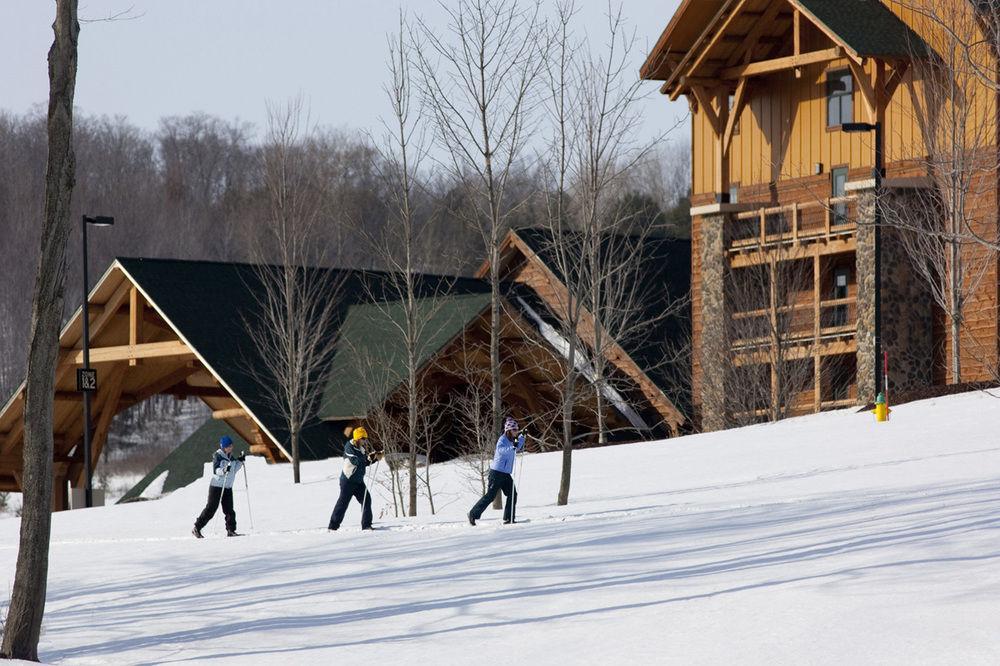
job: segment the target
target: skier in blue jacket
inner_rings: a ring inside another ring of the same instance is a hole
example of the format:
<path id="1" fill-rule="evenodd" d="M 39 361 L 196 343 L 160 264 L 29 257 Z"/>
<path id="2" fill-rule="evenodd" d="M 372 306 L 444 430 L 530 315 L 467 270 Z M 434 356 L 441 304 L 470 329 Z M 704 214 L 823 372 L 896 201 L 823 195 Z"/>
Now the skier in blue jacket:
<path id="1" fill-rule="evenodd" d="M 236 516 L 233 504 L 233 494 L 232 487 L 237 473 L 244 463 L 246 454 L 242 453 L 236 458 L 232 458 L 233 442 L 230 436 L 226 435 L 220 438 L 219 449 L 215 452 L 212 465 L 213 473 L 210 482 L 208 499 L 205 507 L 195 522 L 192 534 L 198 538 L 203 538 L 201 531 L 214 515 L 221 504 L 225 517 L 227 537 L 242 536 L 236 532 Z"/>
<path id="2" fill-rule="evenodd" d="M 485 509 L 493 500 L 498 492 L 502 491 L 507 498 L 504 510 L 503 524 L 515 522 L 516 497 L 517 493 L 512 476 L 516 452 L 522 451 L 525 443 L 524 434 L 518 435 L 519 430 L 517 422 L 513 418 L 507 417 L 504 424 L 504 434 L 500 436 L 496 444 L 495 453 L 488 477 L 488 485 L 486 493 L 473 507 L 468 515 L 469 524 L 475 525 Z"/>

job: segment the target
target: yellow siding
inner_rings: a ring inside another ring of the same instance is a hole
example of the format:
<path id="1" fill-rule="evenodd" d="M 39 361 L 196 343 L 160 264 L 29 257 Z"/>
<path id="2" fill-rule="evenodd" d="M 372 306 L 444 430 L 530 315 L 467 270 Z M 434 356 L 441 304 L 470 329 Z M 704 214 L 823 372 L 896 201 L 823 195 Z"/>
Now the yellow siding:
<path id="1" fill-rule="evenodd" d="M 813 175 L 814 164 L 821 163 L 825 174 L 835 167 L 870 168 L 873 161 L 872 137 L 864 134 L 848 134 L 826 128 L 825 78 L 828 71 L 848 68 L 847 58 L 836 62 L 805 67 L 797 80 L 792 71 L 752 79 L 748 102 L 739 119 L 739 133 L 733 137 L 729 158 L 729 181 L 744 187 Z M 914 111 L 909 88 L 912 83 L 920 99 L 921 81 L 913 83 L 914 71 L 912 66 L 895 92 L 886 111 L 886 158 L 889 163 L 921 157 L 926 152 L 919 124 L 920 114 Z M 694 194 L 709 194 L 715 192 L 714 133 L 702 110 L 698 109 L 692 121 L 693 188 Z M 937 50 L 942 48 L 943 38 L 922 22 L 914 22 L 914 11 L 894 1 L 887 3 Z M 995 96 L 983 86 L 977 95 L 980 100 L 978 120 L 996 119 Z M 853 107 L 855 121 L 871 121 L 859 86 L 855 81 Z M 824 37 L 813 36 L 804 48 L 815 49 L 829 47 Z M 873 79 L 875 64 L 869 60 L 866 70 Z M 981 125 L 972 123 L 971 132 Z"/>

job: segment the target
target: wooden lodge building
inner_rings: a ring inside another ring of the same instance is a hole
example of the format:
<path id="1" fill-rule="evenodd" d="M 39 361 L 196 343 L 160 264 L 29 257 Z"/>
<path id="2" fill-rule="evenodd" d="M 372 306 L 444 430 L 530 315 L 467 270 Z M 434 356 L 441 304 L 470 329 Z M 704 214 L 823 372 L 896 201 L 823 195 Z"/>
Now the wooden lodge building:
<path id="1" fill-rule="evenodd" d="M 248 329 L 260 307 L 261 275 L 258 268 L 245 264 L 174 260 L 118 258 L 90 291 L 90 361 L 99 373 L 98 389 L 92 400 L 92 457 L 95 468 L 115 415 L 155 395 L 200 398 L 212 411 L 212 420 L 172 456 L 184 463 L 169 487 L 182 486 L 201 475 L 206 441 L 210 451 L 220 433 L 230 433 L 246 443 L 250 452 L 273 462 L 290 461 L 285 422 L 264 388 L 270 376 Z M 320 459 L 340 454 L 344 427 L 363 424 L 378 432 L 373 414 L 389 419 L 399 415 L 405 366 L 402 343 L 390 320 L 402 314 L 384 272 L 309 268 L 323 272 L 337 283 L 337 323 L 328 334 L 335 337 L 336 347 L 317 414 L 301 435 L 301 459 Z M 504 243 L 501 348 L 503 402 L 508 412 L 528 422 L 542 440 L 555 437 L 558 385 L 566 360 L 552 333 L 559 275 L 543 263 L 544 233 L 512 232 Z M 424 275 L 418 278 L 418 297 L 427 314 L 420 354 L 420 385 L 447 412 L 436 427 L 434 459 L 446 459 L 460 452 L 460 403 L 452 399 L 474 382 L 489 378 L 490 288 L 484 279 Z M 650 360 L 656 353 L 649 336 L 613 345 L 607 353 L 615 395 L 602 403 L 610 441 L 672 436 L 685 426 L 685 416 L 670 398 L 669 374 Z M 75 388 L 75 369 L 82 365 L 82 318 L 79 309 L 62 329 L 54 395 L 54 509 L 68 508 L 68 486 L 80 488 L 84 483 L 82 398 Z M 0 491 L 21 491 L 24 385 L 0 409 Z M 663 240 L 642 260 L 647 282 L 687 295 L 690 249 L 688 241 Z M 581 402 L 574 407 L 575 439 L 582 446 L 594 443 L 596 400 L 585 376 L 580 379 Z M 654 342 L 668 336 L 686 340 L 685 315 L 654 324 Z"/>
<path id="2" fill-rule="evenodd" d="M 662 82 L 660 92 L 673 100 L 686 97 L 692 113 L 692 258 L 693 416 L 706 431 L 756 420 L 871 402 L 874 397 L 874 295 L 875 291 L 873 134 L 843 131 L 845 122 L 881 123 L 886 167 L 880 202 L 885 224 L 951 195 L 948 180 L 963 159 L 977 164 L 966 173 L 963 230 L 997 239 L 997 87 L 989 85 L 998 70 L 995 17 L 983 17 L 977 8 L 995 4 L 958 0 L 683 0 L 640 70 L 643 78 Z M 964 279 L 970 289 L 960 333 L 961 377 L 955 378 L 949 356 L 956 336 L 904 251 L 898 229 L 883 226 L 881 249 L 883 349 L 888 353 L 890 394 L 946 383 L 996 380 L 998 334 L 998 277 L 996 256 L 971 243 L 958 251 L 966 263 L 983 261 L 983 275 Z M 739 400 L 754 383 L 767 388 L 748 400 Z M 950 96 L 933 92 L 943 83 L 954 87 Z"/>

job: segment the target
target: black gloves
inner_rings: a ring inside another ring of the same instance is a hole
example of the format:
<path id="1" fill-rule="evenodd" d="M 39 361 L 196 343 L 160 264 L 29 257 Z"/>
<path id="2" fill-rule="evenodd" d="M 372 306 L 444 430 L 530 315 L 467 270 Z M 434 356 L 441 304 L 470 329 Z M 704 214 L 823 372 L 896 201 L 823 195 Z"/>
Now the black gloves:
<path id="1" fill-rule="evenodd" d="M 246 452 L 241 452 L 237 459 L 241 462 L 245 462 L 246 454 L 247 456 Z"/>
<path id="2" fill-rule="evenodd" d="M 384 454 L 380 452 L 375 452 L 368 454 L 367 458 L 369 465 L 383 458 Z"/>

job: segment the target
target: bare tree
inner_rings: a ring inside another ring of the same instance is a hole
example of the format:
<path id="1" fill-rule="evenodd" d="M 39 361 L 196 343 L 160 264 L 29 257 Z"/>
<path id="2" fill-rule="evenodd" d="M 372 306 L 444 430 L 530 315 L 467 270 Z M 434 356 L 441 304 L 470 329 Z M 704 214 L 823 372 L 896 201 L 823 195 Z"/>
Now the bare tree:
<path id="1" fill-rule="evenodd" d="M 561 338 L 565 341 L 565 371 L 559 382 L 562 458 L 557 504 L 564 505 L 568 503 L 572 466 L 573 435 L 575 423 L 573 411 L 578 401 L 576 390 L 579 366 L 587 361 L 578 357 L 585 344 L 579 337 L 581 318 L 585 304 L 586 283 L 581 261 L 586 237 L 573 228 L 571 217 L 575 211 L 571 205 L 569 189 L 574 176 L 571 161 L 578 138 L 574 111 L 580 103 L 578 96 L 582 94 L 574 65 L 580 47 L 572 35 L 572 23 L 576 8 L 572 1 L 557 3 L 555 21 L 549 39 L 552 46 L 545 74 L 549 92 L 545 106 L 553 130 L 547 153 L 548 158 L 539 161 L 546 186 L 543 194 L 546 226 L 550 236 L 545 253 L 555 265 L 565 289 L 554 289 Z"/>
<path id="2" fill-rule="evenodd" d="M 45 606 L 52 505 L 53 418 L 54 380 L 58 354 L 58 337 L 62 316 L 65 281 L 66 244 L 70 229 L 70 208 L 75 179 L 75 157 L 73 147 L 73 106 L 77 68 L 77 49 L 79 30 L 76 0 L 57 0 L 53 26 L 54 38 L 49 54 L 48 154 L 45 178 L 44 222 L 33 296 L 27 378 L 25 392 L 22 488 L 22 511 L 19 548 L 14 581 L 0 652 L 4 657 L 37 661 L 39 641 Z"/>
<path id="3" fill-rule="evenodd" d="M 427 439 L 426 406 L 420 403 L 427 398 L 418 383 L 418 373 L 436 326 L 440 326 L 437 315 L 445 301 L 439 297 L 451 286 L 448 280 L 423 280 L 416 272 L 426 259 L 421 252 L 424 233 L 430 226 L 427 214 L 417 210 L 421 198 L 418 193 L 421 165 L 427 154 L 427 144 L 413 85 L 411 59 L 412 49 L 405 20 L 401 12 L 399 32 L 388 40 L 390 79 L 385 89 L 391 112 L 389 120 L 383 121 L 383 136 L 373 138 L 375 169 L 384 184 L 388 201 L 388 218 L 384 226 L 374 231 L 364 226 L 358 230 L 367 240 L 373 254 L 387 271 L 383 278 L 373 283 L 372 302 L 383 311 L 385 326 L 400 340 L 404 355 L 405 377 L 398 378 L 404 384 L 406 408 L 405 438 L 407 445 L 409 485 L 408 516 L 417 516 L 418 479 L 417 460 L 418 451 L 431 445 L 433 439 Z M 429 495 L 429 469 L 425 481 Z"/>
<path id="4" fill-rule="evenodd" d="M 263 394 L 269 403 L 282 417 L 290 444 L 294 483 L 300 482 L 300 439 L 303 427 L 314 417 L 319 398 L 326 385 L 337 340 L 336 327 L 344 275 L 338 271 L 316 268 L 324 263 L 324 247 L 319 235 L 323 209 L 314 178 L 314 156 L 308 137 L 301 141 L 302 103 L 296 99 L 283 108 L 269 107 L 268 136 L 261 152 L 261 173 L 268 197 L 269 207 L 254 247 L 255 271 L 261 289 L 255 291 L 258 308 L 254 318 L 245 320 L 245 326 L 267 372 L 257 374 Z"/>
<path id="5" fill-rule="evenodd" d="M 524 146 L 532 128 L 537 79 L 544 64 L 544 41 L 539 14 L 539 3 L 493 0 L 459 0 L 454 7 L 441 6 L 450 19 L 446 31 L 418 20 L 414 50 L 424 101 L 432 118 L 438 145 L 446 157 L 441 163 L 455 183 L 463 183 L 469 190 L 469 210 L 462 212 L 466 221 L 479 231 L 486 251 L 492 295 L 490 348 L 494 431 L 499 431 L 502 414 L 502 396 L 500 358 L 501 297 L 500 290 L 500 245 L 511 216 L 520 202 L 511 202 L 509 187 L 524 152 Z"/>
<path id="6" fill-rule="evenodd" d="M 935 54 L 913 53 L 913 82 L 909 85 L 914 118 L 921 131 L 907 154 L 918 155 L 919 168 L 930 176 L 931 187 L 909 190 L 905 205 L 893 205 L 888 193 L 880 203 L 886 224 L 900 228 L 897 236 L 909 257 L 911 265 L 927 287 L 932 298 L 948 319 L 951 339 L 950 369 L 953 382 L 962 382 L 962 341 L 967 305 L 981 289 L 991 264 L 996 265 L 997 249 L 976 239 L 996 240 L 995 208 L 980 203 L 995 196 L 1000 160 L 997 151 L 996 85 L 993 80 L 983 80 L 982 60 L 995 62 L 996 52 L 990 58 L 983 42 L 1000 34 L 989 34 L 996 25 L 997 3 L 979 3 L 979 8 L 953 3 L 918 3 L 918 11 L 934 34 Z"/>
<path id="7" fill-rule="evenodd" d="M 453 394 L 450 401 L 450 409 L 457 417 L 455 423 L 459 439 L 459 449 L 462 453 L 463 466 L 472 486 L 484 495 L 487 488 L 487 480 L 494 451 L 494 430 L 492 414 L 492 393 L 489 373 L 470 360 L 475 354 L 476 345 L 471 341 L 464 341 L 462 352 L 458 357 L 461 361 L 457 371 L 463 387 L 460 391 Z"/>
<path id="8" fill-rule="evenodd" d="M 814 341 L 813 267 L 810 261 L 783 258 L 771 252 L 764 262 L 731 273 L 726 283 L 726 302 L 732 312 L 728 327 L 728 337 L 733 347 L 727 368 L 720 370 L 726 373 L 727 419 L 733 425 L 746 425 L 764 420 L 776 421 L 793 414 L 803 392 L 814 387 L 814 361 L 811 353 L 803 353 Z M 842 318 L 845 322 L 849 319 L 844 312 Z"/>
<path id="9" fill-rule="evenodd" d="M 576 82 L 580 92 L 575 99 L 579 102 L 572 121 L 580 133 L 573 144 L 574 193 L 578 208 L 577 223 L 583 237 L 582 249 L 586 287 L 586 304 L 591 320 L 598 442 L 607 442 L 607 429 L 604 421 L 608 374 L 608 353 L 636 324 L 643 294 L 636 273 L 645 239 L 652 230 L 649 226 L 636 224 L 640 217 L 625 196 L 629 173 L 650 153 L 656 141 L 641 142 L 636 138 L 640 119 L 638 105 L 643 95 L 639 81 L 630 73 L 636 40 L 634 32 L 627 32 L 620 5 L 617 9 L 608 7 L 606 52 L 596 54 L 590 48 L 581 56 Z"/>

